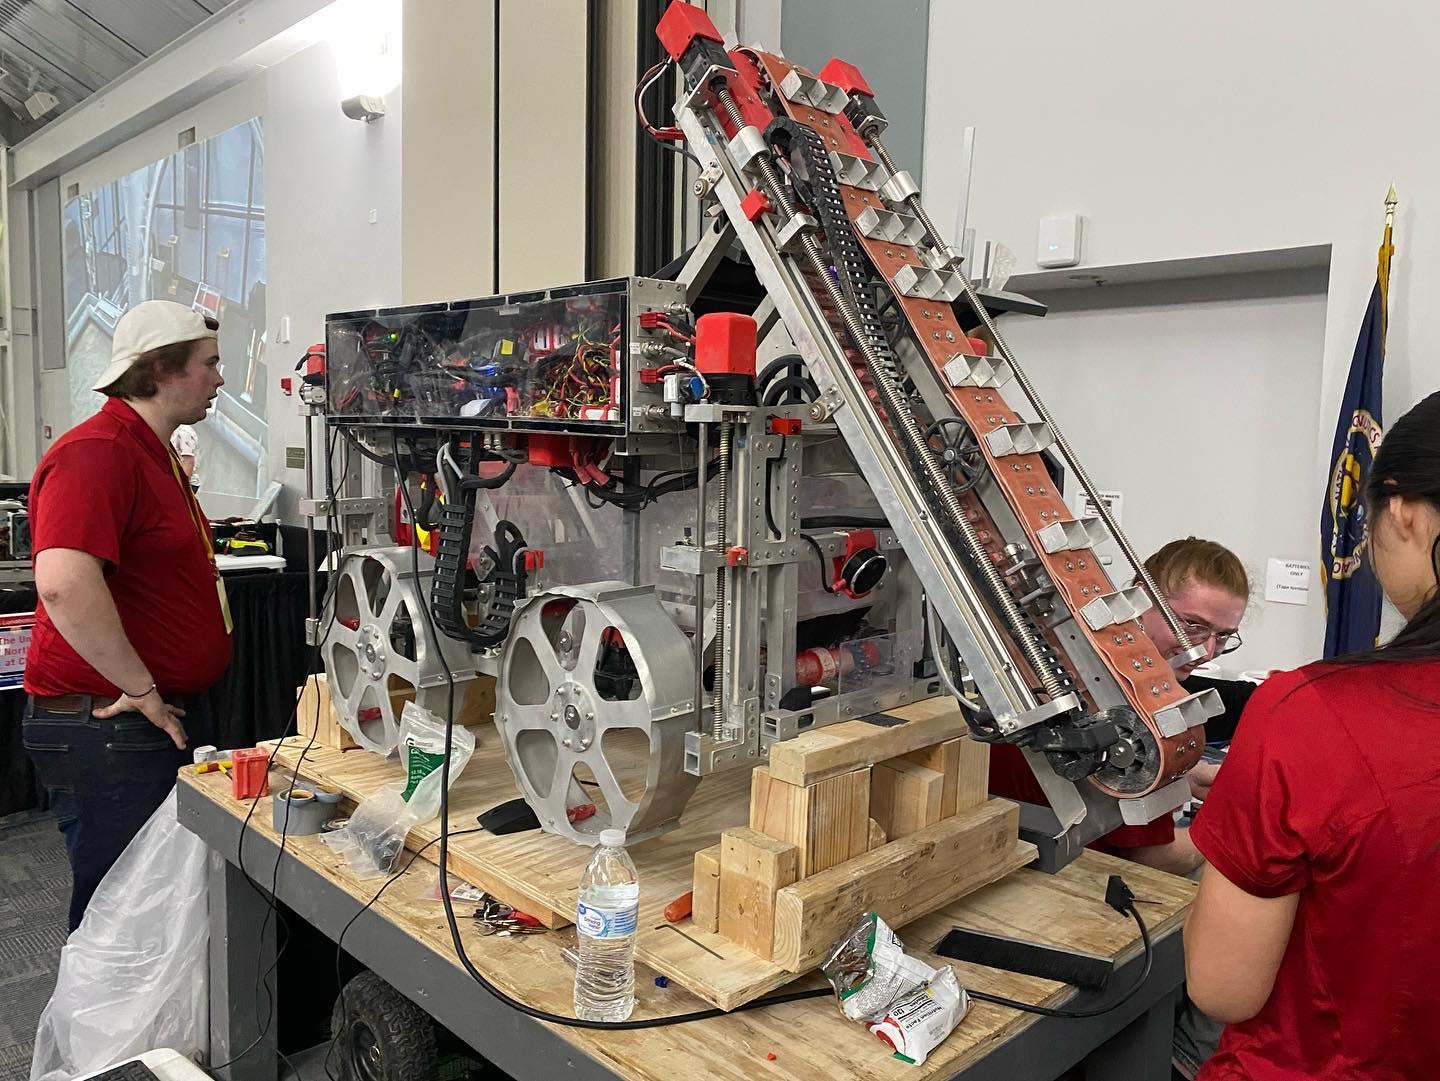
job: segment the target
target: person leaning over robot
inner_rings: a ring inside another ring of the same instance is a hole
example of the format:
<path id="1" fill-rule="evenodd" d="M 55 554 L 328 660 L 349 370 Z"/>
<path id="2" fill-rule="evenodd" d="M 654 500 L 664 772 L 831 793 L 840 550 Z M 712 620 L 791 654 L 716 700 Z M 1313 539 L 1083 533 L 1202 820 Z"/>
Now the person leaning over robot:
<path id="1" fill-rule="evenodd" d="M 1167 543 L 1144 562 L 1146 567 L 1194 645 L 1204 645 L 1204 656 L 1175 670 L 1187 691 L 1217 690 L 1225 706 L 1225 712 L 1206 721 L 1207 744 L 1226 743 L 1233 737 L 1240 714 L 1256 686 L 1249 682 L 1194 675 L 1195 669 L 1240 647 L 1239 625 L 1249 601 L 1250 583 L 1238 556 L 1218 543 L 1193 536 Z M 1191 874 L 1204 863 L 1184 827 L 1177 827 L 1168 812 L 1145 826 L 1123 826 L 1091 843 L 1090 847 L 1172 873 Z M 990 749 L 990 793 L 1043 806 L 1049 803 L 1019 748 L 998 743 Z M 1180 652 L 1180 645 L 1156 607 L 1152 607 L 1139 617 L 1145 631 L 1168 660 Z M 1203 800 L 1219 769 L 1218 763 L 1201 761 L 1188 774 L 1193 797 Z"/>

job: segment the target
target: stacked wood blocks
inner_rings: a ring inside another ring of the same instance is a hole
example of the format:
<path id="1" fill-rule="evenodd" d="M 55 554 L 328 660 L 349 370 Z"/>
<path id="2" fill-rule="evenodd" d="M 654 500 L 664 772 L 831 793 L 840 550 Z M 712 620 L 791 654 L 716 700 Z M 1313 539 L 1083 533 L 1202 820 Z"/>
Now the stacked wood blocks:
<path id="1" fill-rule="evenodd" d="M 860 914 L 873 909 L 898 927 L 997 877 L 996 869 L 1013 855 L 1018 814 L 1013 804 L 987 799 L 988 747 L 969 739 L 952 703 L 945 703 L 890 727 L 856 720 L 831 726 L 772 747 L 769 765 L 753 770 L 749 826 L 723 831 L 720 844 L 695 853 L 693 918 L 698 929 L 718 933 L 764 959 L 797 973 L 814 966 Z"/>

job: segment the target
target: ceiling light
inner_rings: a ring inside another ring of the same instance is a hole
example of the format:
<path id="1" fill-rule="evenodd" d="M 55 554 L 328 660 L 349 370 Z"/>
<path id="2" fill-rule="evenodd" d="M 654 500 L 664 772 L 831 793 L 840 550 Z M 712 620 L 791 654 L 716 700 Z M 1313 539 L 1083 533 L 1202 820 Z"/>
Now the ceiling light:
<path id="1" fill-rule="evenodd" d="M 357 95 L 341 100 L 340 106 L 344 115 L 352 119 L 368 122 L 381 118 L 386 114 L 386 104 L 383 96 L 373 95 Z"/>

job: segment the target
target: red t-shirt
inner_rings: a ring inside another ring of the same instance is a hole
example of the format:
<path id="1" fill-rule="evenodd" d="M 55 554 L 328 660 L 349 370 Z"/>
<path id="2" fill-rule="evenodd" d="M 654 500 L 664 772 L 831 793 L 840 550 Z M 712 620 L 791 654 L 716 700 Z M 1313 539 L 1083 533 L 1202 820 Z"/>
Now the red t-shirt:
<path id="1" fill-rule="evenodd" d="M 1440 936 L 1434 928 L 1440 897 L 1440 661 L 1372 665 L 1336 671 L 1317 665 L 1273 676 L 1254 693 L 1227 760 L 1190 831 L 1196 846 L 1218 872 L 1253 897 L 1300 894 L 1294 928 L 1268 1001 L 1255 1018 L 1226 1028 L 1219 1049 L 1199 1075 L 1205 1081 L 1415 1081 L 1440 1074 L 1440 1026 L 1435 1023 L 1435 974 L 1440 968 Z"/>
<path id="2" fill-rule="evenodd" d="M 990 749 L 989 790 L 991 794 L 1042 806 L 1049 806 L 1049 802 L 1020 748 L 1009 744 L 993 744 Z M 1173 817 L 1168 813 L 1144 826 L 1122 826 L 1091 842 L 1087 847 L 1120 856 L 1131 849 L 1172 843 L 1176 836 Z"/>
<path id="3" fill-rule="evenodd" d="M 127 403 L 111 397 L 99 413 L 64 434 L 42 458 L 31 485 L 29 506 L 34 553 L 56 547 L 80 550 L 104 560 L 106 580 L 125 633 L 164 694 L 191 694 L 206 690 L 218 680 L 229 663 L 231 646 L 221 611 L 214 567 L 198 529 L 207 521 L 187 486 L 176 480 L 169 449 Z M 75 693 L 115 696 L 121 692 L 78 655 L 57 630 L 41 602 L 28 655 L 24 683 L 29 694 L 50 696 Z"/>

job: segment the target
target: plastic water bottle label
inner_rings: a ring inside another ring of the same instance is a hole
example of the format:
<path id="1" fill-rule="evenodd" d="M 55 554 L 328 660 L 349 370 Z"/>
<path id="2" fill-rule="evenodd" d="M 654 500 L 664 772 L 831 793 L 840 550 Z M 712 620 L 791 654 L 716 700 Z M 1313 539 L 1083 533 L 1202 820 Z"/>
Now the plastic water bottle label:
<path id="1" fill-rule="evenodd" d="M 579 902 L 576 923 L 578 931 L 592 938 L 623 938 L 634 934 L 637 926 L 638 904 L 619 909 L 606 909 Z"/>

